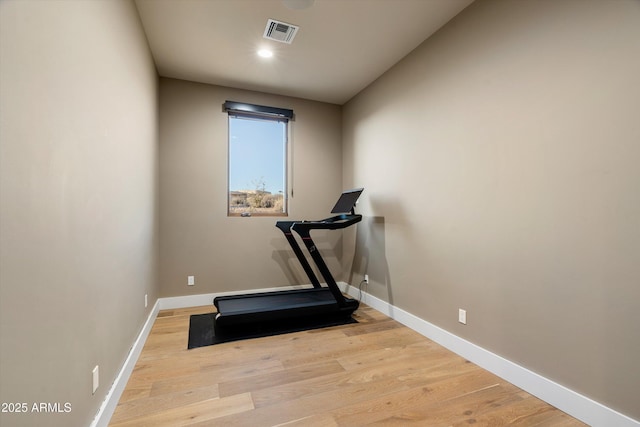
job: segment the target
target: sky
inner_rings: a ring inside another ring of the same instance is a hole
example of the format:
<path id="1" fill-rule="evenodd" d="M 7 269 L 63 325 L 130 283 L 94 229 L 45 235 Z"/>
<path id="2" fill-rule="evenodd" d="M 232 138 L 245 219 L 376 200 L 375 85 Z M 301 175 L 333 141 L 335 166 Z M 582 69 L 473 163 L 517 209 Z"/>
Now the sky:
<path id="1" fill-rule="evenodd" d="M 266 187 L 266 191 L 276 194 L 285 190 L 285 162 L 286 134 L 286 123 L 282 122 L 229 116 L 229 187 L 230 191 L 245 190 L 255 190 L 258 183 L 263 181 Z"/>

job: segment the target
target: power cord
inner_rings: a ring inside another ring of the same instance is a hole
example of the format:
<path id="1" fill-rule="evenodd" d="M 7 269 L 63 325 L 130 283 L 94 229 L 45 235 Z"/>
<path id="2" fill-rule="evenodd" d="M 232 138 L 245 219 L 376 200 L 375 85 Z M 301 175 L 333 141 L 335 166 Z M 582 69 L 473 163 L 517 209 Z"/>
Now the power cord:
<path id="1" fill-rule="evenodd" d="M 359 303 L 363 302 L 362 301 L 362 290 L 363 284 L 367 284 L 368 286 L 368 278 L 364 278 L 360 283 L 358 289 L 359 287 Z"/>

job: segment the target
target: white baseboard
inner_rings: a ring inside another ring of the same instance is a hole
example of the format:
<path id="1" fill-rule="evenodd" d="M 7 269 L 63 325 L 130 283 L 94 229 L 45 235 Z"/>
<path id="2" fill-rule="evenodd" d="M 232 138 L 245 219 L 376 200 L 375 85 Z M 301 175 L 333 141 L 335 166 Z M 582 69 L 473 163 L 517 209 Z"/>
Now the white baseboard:
<path id="1" fill-rule="evenodd" d="M 636 427 L 640 426 L 639 422 L 559 384 L 455 335 L 443 329 L 371 295 L 363 291 L 362 296 L 362 302 L 405 325 L 426 337 L 470 361 L 502 378 L 518 387 L 593 427 Z M 360 294 L 357 288 L 343 282 L 339 284 L 343 291 L 355 298 L 359 298 Z"/>
<path id="2" fill-rule="evenodd" d="M 160 307 L 159 301 L 156 301 L 143 327 L 135 341 L 122 367 L 105 398 L 96 416 L 89 427 L 107 427 L 132 372 L 139 357 L 159 311 Z"/>
<path id="3" fill-rule="evenodd" d="M 576 418 L 594 427 L 640 427 L 640 422 L 603 405 L 472 343 L 369 294 L 362 292 L 362 302 L 412 329 L 448 349 Z M 159 310 L 211 305 L 216 296 L 237 294 L 237 292 L 218 293 L 162 298 L 158 299 L 124 364 L 90 427 L 106 427 L 112 415 L 145 343 Z M 356 299 L 361 295 L 358 289 L 343 282 L 338 282 L 341 289 Z M 306 288 L 310 286 L 305 285 L 253 290 L 244 293 Z"/>

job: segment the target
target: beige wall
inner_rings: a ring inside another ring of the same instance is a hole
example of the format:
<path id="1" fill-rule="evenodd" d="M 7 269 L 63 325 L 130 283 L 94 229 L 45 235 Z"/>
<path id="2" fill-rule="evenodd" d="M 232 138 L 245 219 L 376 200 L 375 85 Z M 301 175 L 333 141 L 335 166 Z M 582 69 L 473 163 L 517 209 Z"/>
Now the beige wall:
<path id="1" fill-rule="evenodd" d="M 227 114 L 221 110 L 225 100 L 237 101 L 293 109 L 296 119 L 290 123 L 289 158 L 289 184 L 294 193 L 289 206 L 289 219 L 313 219 L 327 217 L 342 189 L 341 108 L 335 105 L 163 78 L 160 82 L 160 279 L 162 297 L 264 288 L 309 283 L 282 234 L 275 226 L 278 217 L 227 217 Z M 341 232 L 317 232 L 314 236 L 329 265 L 340 280 Z M 195 276 L 195 286 L 187 286 L 188 275 Z"/>
<path id="2" fill-rule="evenodd" d="M 134 5 L 127 1 L 2 1 L 0 10 L 0 402 L 15 402 L 36 403 L 71 403 L 70 414 L 0 414 L 1 426 L 86 426 L 92 421 L 157 297 L 155 274 L 157 238 L 157 76 Z M 100 388 L 92 396 L 92 368 L 100 366 Z M 144 309 L 144 295 L 149 294 L 150 307 Z"/>
<path id="3" fill-rule="evenodd" d="M 345 187 L 355 183 L 369 189 L 360 209 L 369 217 L 358 229 L 351 283 L 357 283 L 366 271 L 371 276 L 370 292 L 424 319 L 625 414 L 640 419 L 638 400 L 640 340 L 640 187 L 640 1 L 535 1 L 478 1 L 345 106 L 343 120 Z M 458 308 L 467 309 L 468 325 L 457 323 Z"/>

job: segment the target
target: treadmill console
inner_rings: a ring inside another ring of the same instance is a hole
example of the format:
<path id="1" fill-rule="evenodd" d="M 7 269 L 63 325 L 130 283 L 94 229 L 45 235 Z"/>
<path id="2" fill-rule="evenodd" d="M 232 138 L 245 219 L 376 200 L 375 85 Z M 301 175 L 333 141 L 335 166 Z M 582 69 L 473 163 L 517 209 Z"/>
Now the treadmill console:
<path id="1" fill-rule="evenodd" d="M 285 221 L 277 221 L 276 226 L 286 233 L 288 231 L 295 231 L 303 237 L 308 236 L 309 231 L 315 229 L 327 229 L 334 230 L 348 227 L 362 220 L 362 216 L 355 213 L 355 205 L 364 188 L 355 188 L 357 189 L 347 190 L 342 193 L 331 212 L 337 215 L 319 220 Z"/>
<path id="2" fill-rule="evenodd" d="M 357 189 L 347 190 L 342 193 L 331 212 L 332 213 L 349 213 L 354 214 L 355 205 L 364 188 L 355 188 Z"/>

